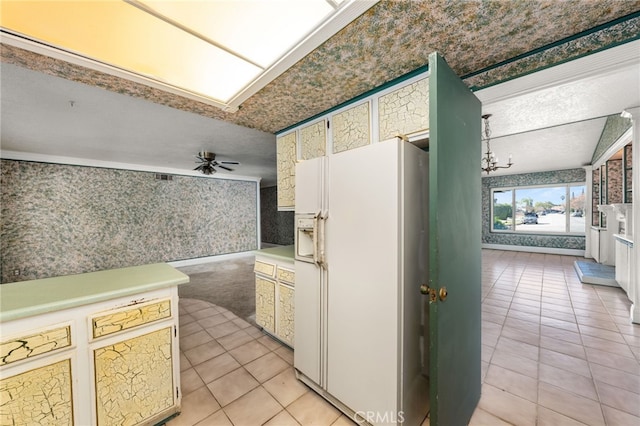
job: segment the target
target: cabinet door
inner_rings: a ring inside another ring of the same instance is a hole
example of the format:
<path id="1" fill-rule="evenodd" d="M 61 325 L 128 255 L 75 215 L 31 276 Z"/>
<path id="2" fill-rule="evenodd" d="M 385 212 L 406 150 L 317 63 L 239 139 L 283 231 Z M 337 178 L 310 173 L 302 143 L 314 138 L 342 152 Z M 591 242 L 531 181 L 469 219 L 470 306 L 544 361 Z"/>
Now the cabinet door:
<path id="1" fill-rule="evenodd" d="M 50 364 L 34 368 L 19 374 L 0 380 L 0 425 L 50 425 L 54 426 L 73 425 L 73 407 L 71 365 L 71 359 L 66 359 Z"/>
<path id="2" fill-rule="evenodd" d="M 286 343 L 292 347 L 294 343 L 294 314 L 295 310 L 294 301 L 294 288 L 279 283 L 278 294 L 277 319 L 277 336 Z"/>
<path id="3" fill-rule="evenodd" d="M 96 422 L 97 426 L 116 425 L 135 425 L 155 419 L 162 421 L 161 414 L 172 409 L 176 403 L 175 397 L 173 358 L 173 326 L 163 328 L 98 348 L 93 351 L 95 372 Z"/>
<path id="4" fill-rule="evenodd" d="M 430 123 L 429 162 L 429 272 L 430 287 L 436 289 L 436 297 L 429 307 L 430 337 L 431 345 L 430 379 L 431 425 L 460 425 L 468 423 L 480 397 L 481 379 L 480 343 L 481 331 L 481 246 L 481 174 L 480 169 L 481 147 L 481 103 L 453 72 L 437 53 L 429 55 L 429 101 Z M 441 300 L 438 296 L 439 289 L 445 289 L 449 293 Z"/>
<path id="5" fill-rule="evenodd" d="M 275 308 L 276 304 L 275 295 L 276 282 L 272 280 L 266 279 L 256 274 L 256 323 L 274 335 L 276 331 L 275 324 Z"/>
<path id="6" fill-rule="evenodd" d="M 277 156 L 277 200 L 278 210 L 293 210 L 295 206 L 295 165 L 297 160 L 296 139 L 296 132 L 293 132 L 277 138 L 276 144 Z"/>

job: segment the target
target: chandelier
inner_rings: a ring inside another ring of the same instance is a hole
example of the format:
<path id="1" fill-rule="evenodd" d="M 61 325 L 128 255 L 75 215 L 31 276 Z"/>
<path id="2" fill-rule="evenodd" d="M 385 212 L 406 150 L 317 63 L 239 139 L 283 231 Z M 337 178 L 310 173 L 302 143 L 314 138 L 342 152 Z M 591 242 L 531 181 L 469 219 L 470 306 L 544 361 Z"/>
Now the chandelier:
<path id="1" fill-rule="evenodd" d="M 490 143 L 490 138 L 491 132 L 489 124 L 489 119 L 491 116 L 491 114 L 483 114 L 482 117 L 484 124 L 485 142 L 486 140 L 487 150 L 482 159 L 481 164 L 481 169 L 488 174 L 493 171 L 503 168 L 509 168 L 513 165 L 512 160 L 511 154 L 509 154 L 508 162 L 506 166 L 498 166 L 499 160 L 491 150 Z"/>

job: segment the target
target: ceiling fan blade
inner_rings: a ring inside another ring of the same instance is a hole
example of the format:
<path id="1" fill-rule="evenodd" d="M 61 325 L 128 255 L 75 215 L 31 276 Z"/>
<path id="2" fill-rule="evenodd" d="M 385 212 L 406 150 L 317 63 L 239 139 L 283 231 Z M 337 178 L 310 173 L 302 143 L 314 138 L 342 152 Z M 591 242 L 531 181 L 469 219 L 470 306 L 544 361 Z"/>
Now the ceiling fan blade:
<path id="1" fill-rule="evenodd" d="M 202 170 L 204 168 L 204 164 L 202 164 L 193 169 L 194 170 Z"/>
<path id="2" fill-rule="evenodd" d="M 218 163 L 226 164 L 230 164 L 239 165 L 240 163 L 236 161 L 221 161 Z"/>
<path id="3" fill-rule="evenodd" d="M 225 170 L 229 171 L 233 171 L 233 169 L 226 167 L 220 164 L 218 164 L 217 167 L 219 167 Z"/>

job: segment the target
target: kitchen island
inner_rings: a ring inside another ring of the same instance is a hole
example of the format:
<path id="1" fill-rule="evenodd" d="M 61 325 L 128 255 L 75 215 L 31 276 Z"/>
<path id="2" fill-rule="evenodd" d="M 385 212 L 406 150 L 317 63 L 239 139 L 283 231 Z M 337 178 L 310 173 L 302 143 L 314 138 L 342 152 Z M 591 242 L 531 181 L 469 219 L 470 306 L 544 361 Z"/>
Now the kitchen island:
<path id="1" fill-rule="evenodd" d="M 5 284 L 0 286 L 0 324 L 2 331 L 0 346 L 0 424 L 85 425 L 155 424 L 179 412 L 181 399 L 179 388 L 178 301 L 177 286 L 188 282 L 189 277 L 166 264 L 155 264 Z"/>
<path id="2" fill-rule="evenodd" d="M 256 324 L 269 334 L 291 347 L 294 345 L 294 291 L 295 283 L 294 260 L 294 245 L 262 249 L 255 252 L 255 264 L 254 268 L 256 287 Z"/>

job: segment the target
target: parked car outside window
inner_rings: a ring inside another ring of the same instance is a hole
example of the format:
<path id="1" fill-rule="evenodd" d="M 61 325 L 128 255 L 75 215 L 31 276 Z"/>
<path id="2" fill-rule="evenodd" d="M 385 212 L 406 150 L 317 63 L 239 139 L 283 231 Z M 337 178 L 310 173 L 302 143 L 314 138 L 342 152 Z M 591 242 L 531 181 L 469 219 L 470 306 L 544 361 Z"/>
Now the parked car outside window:
<path id="1" fill-rule="evenodd" d="M 532 212 L 526 212 L 523 219 L 523 224 L 538 224 L 538 216 L 536 213 Z"/>

